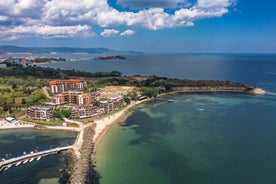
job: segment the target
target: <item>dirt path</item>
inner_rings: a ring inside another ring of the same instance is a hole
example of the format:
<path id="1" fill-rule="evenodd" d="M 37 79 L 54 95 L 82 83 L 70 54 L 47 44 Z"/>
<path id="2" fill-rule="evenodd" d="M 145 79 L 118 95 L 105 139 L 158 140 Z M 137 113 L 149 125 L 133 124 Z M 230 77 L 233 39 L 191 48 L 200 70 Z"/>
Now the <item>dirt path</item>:
<path id="1" fill-rule="evenodd" d="M 45 86 L 42 88 L 44 93 L 48 99 L 52 99 L 52 98 L 49 94 L 47 89 L 49 88 L 46 86 Z"/>

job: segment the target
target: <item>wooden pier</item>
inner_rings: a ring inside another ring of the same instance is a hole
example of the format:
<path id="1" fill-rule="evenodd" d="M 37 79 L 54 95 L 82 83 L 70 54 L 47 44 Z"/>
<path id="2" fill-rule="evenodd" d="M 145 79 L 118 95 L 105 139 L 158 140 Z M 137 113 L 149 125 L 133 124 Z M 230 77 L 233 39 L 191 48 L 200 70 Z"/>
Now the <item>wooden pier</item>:
<path id="1" fill-rule="evenodd" d="M 47 156 L 49 155 L 58 153 L 58 152 L 66 150 L 71 149 L 74 147 L 72 146 L 68 146 L 64 147 L 60 147 L 52 149 L 39 152 L 27 154 L 14 158 L 2 161 L 1 163 L 0 161 L 0 171 L 6 170 L 13 166 L 18 166 L 18 165 L 27 163 L 28 161 L 30 162 L 36 159 L 38 160 L 42 157 Z"/>

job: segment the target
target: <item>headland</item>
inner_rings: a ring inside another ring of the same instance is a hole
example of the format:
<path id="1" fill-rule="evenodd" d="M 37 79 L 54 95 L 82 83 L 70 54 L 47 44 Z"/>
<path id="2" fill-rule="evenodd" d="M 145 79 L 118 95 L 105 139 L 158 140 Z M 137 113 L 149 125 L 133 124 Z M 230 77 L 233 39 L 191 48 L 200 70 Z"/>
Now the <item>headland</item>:
<path id="1" fill-rule="evenodd" d="M 31 85 L 36 85 L 36 83 L 27 83 L 25 88 L 21 87 L 25 96 L 14 96 L 13 92 L 18 92 L 25 77 L 29 77 L 29 81 L 37 81 L 36 78 L 43 82 L 43 86 L 48 85 L 50 79 L 73 78 L 81 77 L 85 76 L 85 79 L 89 85 L 85 90 L 91 92 L 95 92 L 102 91 L 105 86 L 114 86 L 118 87 L 127 86 L 130 90 L 119 99 L 124 101 L 122 106 L 115 110 L 109 111 L 105 111 L 106 104 L 111 103 L 114 97 L 103 100 L 94 100 L 89 106 L 93 107 L 102 106 L 103 112 L 101 118 L 97 118 L 93 121 L 89 122 L 85 125 L 77 123 L 78 119 L 73 123 L 78 124 L 76 127 L 52 126 L 42 126 L 48 128 L 53 129 L 72 130 L 80 132 L 77 140 L 75 144 L 75 148 L 76 161 L 71 172 L 71 181 L 78 181 L 78 183 L 87 183 L 89 176 L 88 174 L 93 167 L 93 154 L 96 146 L 109 127 L 113 124 L 124 120 L 131 109 L 140 104 L 159 97 L 161 95 L 167 95 L 173 93 L 220 93 L 224 92 L 229 93 L 260 94 L 265 94 L 264 90 L 246 85 L 229 81 L 203 80 L 173 79 L 155 76 L 121 76 L 119 71 L 95 73 L 66 70 L 57 70 L 48 68 L 30 67 L 25 68 L 8 63 L 6 68 L 0 70 L 7 77 L 14 77 L 18 82 L 11 85 L 5 83 L 6 88 L 3 90 L 3 94 L 8 97 L 1 99 L 9 102 L 9 96 L 13 96 L 17 105 L 21 105 L 22 109 L 26 109 L 28 104 L 36 104 L 34 103 L 44 104 L 49 103 L 49 97 L 54 99 L 54 95 L 50 96 L 45 94 L 45 88 L 41 89 L 41 83 L 36 86 L 28 86 Z M 12 106 L 1 106 L 6 114 L 12 114 L 14 110 L 19 110 Z M 112 95 L 118 95 L 118 88 L 114 88 L 110 91 Z M 22 126 L 6 126 L 9 128 L 22 128 Z M 14 116 L 23 113 L 15 111 Z M 63 104 L 53 104 L 60 107 Z M 64 118 L 58 114 L 57 118 Z M 29 127 L 36 127 L 32 123 Z M 77 107 L 84 104 L 77 104 Z M 26 113 L 21 116 L 26 116 Z M 82 91 L 80 94 L 83 95 Z"/>

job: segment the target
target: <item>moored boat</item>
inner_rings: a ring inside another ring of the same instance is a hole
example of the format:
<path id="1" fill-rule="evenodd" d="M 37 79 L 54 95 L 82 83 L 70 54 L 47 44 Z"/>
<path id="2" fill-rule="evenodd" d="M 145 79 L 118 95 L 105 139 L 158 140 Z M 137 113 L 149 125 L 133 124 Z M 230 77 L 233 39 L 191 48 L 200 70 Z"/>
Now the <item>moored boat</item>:
<path id="1" fill-rule="evenodd" d="M 31 162 L 35 159 L 33 158 L 32 158 L 28 161 Z"/>
<path id="2" fill-rule="evenodd" d="M 23 162 L 21 161 L 19 162 L 17 162 L 16 165 L 17 166 L 21 164 Z"/>

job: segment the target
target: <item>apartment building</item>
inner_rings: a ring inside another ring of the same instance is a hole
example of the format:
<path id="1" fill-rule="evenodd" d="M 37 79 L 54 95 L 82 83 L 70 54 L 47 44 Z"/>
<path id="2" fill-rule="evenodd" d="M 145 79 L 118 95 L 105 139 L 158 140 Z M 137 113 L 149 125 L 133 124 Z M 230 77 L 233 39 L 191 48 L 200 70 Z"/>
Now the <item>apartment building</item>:
<path id="1" fill-rule="evenodd" d="M 109 113 L 116 110 L 121 107 L 125 105 L 125 102 L 123 98 L 123 95 L 119 95 L 117 96 L 111 97 L 106 100 L 102 101 L 100 101 L 100 107 L 104 109 L 105 113 Z"/>
<path id="2" fill-rule="evenodd" d="M 88 118 L 102 114 L 103 114 L 103 110 L 97 107 L 98 106 L 88 105 L 77 105 L 75 106 L 71 109 L 71 111 L 70 118 L 73 119 L 77 119 Z"/>
<path id="3" fill-rule="evenodd" d="M 78 105 L 80 105 L 84 104 L 89 105 L 90 103 L 90 95 L 82 92 L 80 91 L 76 91 L 70 90 L 70 91 L 62 93 L 63 94 L 58 94 L 53 97 L 52 100 L 53 103 L 58 105 L 59 104 L 63 104 L 70 103 Z"/>
<path id="4" fill-rule="evenodd" d="M 42 120 L 49 121 L 54 119 L 53 113 L 54 115 L 54 111 L 53 107 L 47 106 L 42 106 L 36 105 L 38 106 L 33 106 L 29 107 L 27 111 L 28 117 L 34 120 Z"/>
<path id="5" fill-rule="evenodd" d="M 100 105 L 99 106 L 87 105 L 86 104 L 80 105 L 75 105 L 75 106 L 71 108 L 71 113 L 70 118 L 72 119 L 76 119 L 87 118 L 103 114 L 112 112 L 125 105 L 125 103 L 122 95 L 117 95 L 119 96 L 112 97 L 107 100 L 103 101 L 100 101 Z"/>
<path id="6" fill-rule="evenodd" d="M 86 81 L 82 78 L 78 79 L 74 79 L 62 80 L 53 80 L 49 82 L 51 93 L 55 94 L 58 93 L 62 93 L 68 90 L 76 90 L 83 91 L 86 86 L 87 86 Z"/>

